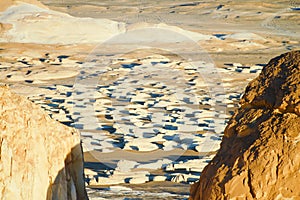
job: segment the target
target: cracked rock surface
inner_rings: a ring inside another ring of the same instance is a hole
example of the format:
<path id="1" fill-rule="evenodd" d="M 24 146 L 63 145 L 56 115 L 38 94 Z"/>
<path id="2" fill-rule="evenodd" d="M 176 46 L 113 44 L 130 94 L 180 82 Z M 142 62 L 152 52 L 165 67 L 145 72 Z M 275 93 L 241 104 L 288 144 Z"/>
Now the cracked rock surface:
<path id="1" fill-rule="evenodd" d="M 300 158 L 299 154 L 300 148 L 300 119 L 299 115 L 300 101 L 300 51 L 293 51 L 274 58 L 266 65 L 259 76 L 248 84 L 244 95 L 240 102 L 241 106 L 235 113 L 229 122 L 225 130 L 220 150 L 211 162 L 205 167 L 199 181 L 191 187 L 191 200 L 228 199 L 298 199 L 300 195 L 299 185 L 300 179 Z"/>

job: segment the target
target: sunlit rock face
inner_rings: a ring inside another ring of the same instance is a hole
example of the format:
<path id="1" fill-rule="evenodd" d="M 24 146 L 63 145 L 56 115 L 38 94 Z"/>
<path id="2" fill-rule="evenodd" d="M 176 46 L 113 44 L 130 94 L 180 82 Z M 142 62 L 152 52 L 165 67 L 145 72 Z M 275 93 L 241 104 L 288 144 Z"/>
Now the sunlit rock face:
<path id="1" fill-rule="evenodd" d="M 234 114 L 225 130 L 224 137 L 222 141 L 221 148 L 215 157 L 204 170 L 201 176 L 200 181 L 192 186 L 190 199 L 194 200 L 225 199 L 297 199 L 300 195 L 299 185 L 300 181 L 300 158 L 299 154 L 300 148 L 300 81 L 300 51 L 294 51 L 282 55 L 272 59 L 264 68 L 259 76 L 248 84 L 243 97 L 240 102 L 241 106 Z"/>
<path id="2" fill-rule="evenodd" d="M 40 108 L 25 98 L 13 93 L 6 87 L 0 87 L 0 199 L 31 199 L 35 200 L 46 199 L 64 199 L 68 200 L 83 199 L 87 199 L 84 186 L 83 165 L 82 150 L 81 150 L 79 133 L 74 129 L 67 127 L 52 119 Z"/>

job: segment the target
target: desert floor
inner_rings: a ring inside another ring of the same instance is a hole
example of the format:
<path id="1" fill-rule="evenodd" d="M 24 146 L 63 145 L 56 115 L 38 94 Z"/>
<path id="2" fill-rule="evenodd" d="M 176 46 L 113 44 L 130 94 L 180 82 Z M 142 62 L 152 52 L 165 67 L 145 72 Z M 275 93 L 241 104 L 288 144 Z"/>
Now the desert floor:
<path id="1" fill-rule="evenodd" d="M 137 1 L 123 0 L 118 2 L 112 1 L 41 0 L 44 6 L 34 1 L 25 4 L 9 1 L 0 11 L 0 83 L 8 85 L 16 92 L 26 96 L 45 110 L 52 118 L 81 131 L 85 160 L 85 171 L 90 199 L 188 199 L 190 184 L 198 180 L 202 170 L 218 149 L 226 123 L 237 108 L 239 100 L 247 83 L 257 76 L 269 59 L 282 53 L 299 48 L 300 5 L 293 1 L 199 1 L 195 2 L 169 1 Z"/>

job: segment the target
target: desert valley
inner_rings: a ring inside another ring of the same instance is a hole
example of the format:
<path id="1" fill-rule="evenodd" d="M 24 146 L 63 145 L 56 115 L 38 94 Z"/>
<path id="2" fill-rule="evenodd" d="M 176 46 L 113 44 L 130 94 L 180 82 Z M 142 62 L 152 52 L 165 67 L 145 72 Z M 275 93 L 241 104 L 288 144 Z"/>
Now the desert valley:
<path id="1" fill-rule="evenodd" d="M 240 108 L 245 116 L 252 115 L 243 106 L 247 101 L 254 102 L 249 91 L 243 96 L 246 86 L 261 73 L 273 67 L 266 66 L 270 59 L 286 52 L 299 50 L 300 26 L 300 3 L 296 1 L 170 1 L 138 1 L 124 0 L 120 1 L 94 0 L 79 1 L 75 0 L 0 0 L 0 84 L 15 93 L 24 97 L 42 109 L 54 121 L 58 121 L 57 130 L 62 133 L 77 132 L 80 136 L 84 162 L 80 169 L 84 171 L 84 181 L 89 199 L 189 199 L 191 185 L 197 182 L 205 166 L 213 159 L 220 147 L 226 125 L 233 120 L 243 125 L 235 112 Z M 299 78 L 299 52 L 279 62 L 293 58 L 297 69 L 293 75 L 288 73 L 286 80 Z M 292 102 L 298 116 L 299 94 L 299 81 L 289 83 L 295 87 L 295 94 L 288 103 Z M 263 80 L 258 79 L 256 94 L 264 94 L 264 86 L 268 89 Z M 18 98 L 5 89 L 2 93 L 13 99 Z M 273 65 L 280 72 L 281 66 Z M 271 76 L 264 74 L 265 81 Z M 51 130 L 50 126 L 45 126 L 46 130 Z M 60 144 L 59 139 L 52 144 Z M 58 129 L 62 123 L 65 128 Z M 3 109 L 6 104 L 3 97 Z M 75 143 L 68 140 L 68 145 Z M 268 116 L 264 113 L 258 116 Z"/>

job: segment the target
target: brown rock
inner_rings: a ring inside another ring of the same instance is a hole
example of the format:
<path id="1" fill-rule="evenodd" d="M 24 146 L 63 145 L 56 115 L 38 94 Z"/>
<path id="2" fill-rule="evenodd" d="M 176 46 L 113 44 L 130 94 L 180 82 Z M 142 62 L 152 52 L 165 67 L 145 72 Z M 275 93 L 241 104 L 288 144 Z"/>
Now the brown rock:
<path id="1" fill-rule="evenodd" d="M 203 171 L 199 182 L 192 186 L 190 200 L 244 199 L 258 199 L 263 200 L 278 199 L 300 199 L 300 127 L 300 115 L 299 111 L 300 103 L 300 51 L 289 52 L 271 60 L 258 77 L 249 84 L 241 101 L 241 106 L 234 114 L 225 130 L 220 150 L 214 158 Z"/>
<path id="2" fill-rule="evenodd" d="M 84 183 L 82 150 L 80 144 L 80 137 L 78 132 L 74 129 L 69 128 L 53 120 L 42 110 L 24 97 L 15 94 L 5 87 L 0 87 L 0 199 L 28 200 L 57 199 L 73 200 L 78 199 L 87 199 Z"/>

